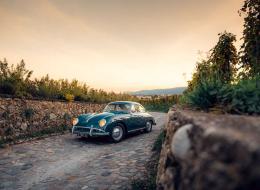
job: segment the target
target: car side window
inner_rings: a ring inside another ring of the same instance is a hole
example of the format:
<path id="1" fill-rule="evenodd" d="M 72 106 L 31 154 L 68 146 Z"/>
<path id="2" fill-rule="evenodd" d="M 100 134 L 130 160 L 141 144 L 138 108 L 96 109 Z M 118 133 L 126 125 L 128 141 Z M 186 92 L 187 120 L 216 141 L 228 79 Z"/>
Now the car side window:
<path id="1" fill-rule="evenodd" d="M 141 105 L 139 105 L 139 109 L 141 113 L 144 113 L 145 112 L 145 108 Z"/>
<path id="2" fill-rule="evenodd" d="M 140 113 L 141 112 L 140 107 L 139 105 L 135 105 L 134 104 L 136 113 Z"/>
<path id="3" fill-rule="evenodd" d="M 134 104 L 131 108 L 131 112 L 134 113 L 141 113 L 145 112 L 145 108 L 143 106 L 135 104 L 135 106 Z"/>
<path id="4" fill-rule="evenodd" d="M 135 105 L 132 105 L 131 108 L 131 112 L 134 113 L 136 112 Z"/>
<path id="5" fill-rule="evenodd" d="M 139 105 L 132 105 L 131 110 L 132 113 L 136 113 L 140 112 L 138 106 Z"/>

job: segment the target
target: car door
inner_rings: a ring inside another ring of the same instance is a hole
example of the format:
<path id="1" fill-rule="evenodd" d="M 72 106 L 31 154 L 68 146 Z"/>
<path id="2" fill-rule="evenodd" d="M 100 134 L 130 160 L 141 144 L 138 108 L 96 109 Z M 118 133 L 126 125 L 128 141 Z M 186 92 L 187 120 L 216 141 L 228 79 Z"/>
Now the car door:
<path id="1" fill-rule="evenodd" d="M 140 124 L 141 128 L 145 127 L 146 125 L 147 119 L 147 115 L 145 109 L 142 105 L 138 105 L 138 107 L 140 118 Z"/>
<path id="2" fill-rule="evenodd" d="M 132 132 L 137 130 L 141 127 L 140 120 L 141 122 L 141 117 L 138 107 L 137 108 L 136 104 L 132 104 L 130 118 L 129 120 L 131 124 L 129 127 L 129 132 Z"/>
<path id="3" fill-rule="evenodd" d="M 136 104 L 134 104 L 135 112 L 132 114 L 134 115 L 136 124 L 135 129 L 139 129 L 144 127 L 145 125 L 144 119 L 143 116 L 143 112 L 142 114 L 140 105 Z"/>

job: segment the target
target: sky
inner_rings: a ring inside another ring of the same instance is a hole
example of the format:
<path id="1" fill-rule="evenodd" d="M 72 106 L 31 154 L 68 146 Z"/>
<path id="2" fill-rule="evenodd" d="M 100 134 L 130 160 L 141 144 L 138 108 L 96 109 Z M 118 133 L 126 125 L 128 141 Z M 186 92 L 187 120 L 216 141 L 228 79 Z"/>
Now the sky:
<path id="1" fill-rule="evenodd" d="M 243 24 L 243 18 L 239 17 L 238 12 L 244 0 L 72 0 L 0 0 L 0 59 L 6 58 L 10 64 L 16 64 L 22 59 L 26 61 L 27 68 L 34 71 L 33 76 L 37 78 L 48 74 L 53 78 L 57 79 L 61 78 L 74 79 L 87 83 L 90 87 L 118 92 L 133 91 L 147 89 L 168 88 L 186 86 L 196 65 L 196 61 L 200 59 L 201 52 L 207 53 L 217 42 L 218 34 L 226 30 L 235 34 L 238 38 L 237 47 L 239 47 L 239 40 L 242 36 Z"/>

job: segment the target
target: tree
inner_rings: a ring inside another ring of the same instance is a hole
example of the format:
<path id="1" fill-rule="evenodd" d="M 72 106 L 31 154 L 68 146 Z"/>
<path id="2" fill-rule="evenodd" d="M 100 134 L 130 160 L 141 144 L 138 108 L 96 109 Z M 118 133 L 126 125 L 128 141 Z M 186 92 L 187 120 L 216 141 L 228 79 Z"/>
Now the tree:
<path id="1" fill-rule="evenodd" d="M 225 31 L 224 33 L 220 33 L 219 36 L 219 40 L 215 47 L 211 50 L 211 54 L 209 60 L 212 65 L 212 73 L 215 78 L 223 83 L 230 83 L 233 79 L 233 77 L 235 73 L 235 65 L 237 65 L 238 61 L 238 56 L 236 48 L 234 44 L 235 40 L 236 42 L 236 37 L 232 33 L 228 33 Z"/>
<path id="2" fill-rule="evenodd" d="M 8 66 L 8 63 L 5 58 L 4 61 L 0 61 L 0 92 L 3 93 L 15 95 L 22 96 L 26 94 L 26 83 L 29 81 L 32 74 L 32 71 L 26 69 L 25 64 L 25 63 L 22 59 L 20 63 L 15 66 L 15 65 Z"/>
<path id="3" fill-rule="evenodd" d="M 240 17 L 243 13 L 244 15 L 244 22 L 243 39 L 244 41 L 241 47 L 240 55 L 241 55 L 242 68 L 245 70 L 248 77 L 253 77 L 257 75 L 259 76 L 260 74 L 260 20 L 260 0 L 245 0 L 244 4 L 240 11 Z"/>
<path id="4" fill-rule="evenodd" d="M 236 36 L 231 33 L 224 32 L 219 34 L 219 40 L 218 42 L 213 49 L 210 50 L 210 54 L 207 59 L 204 59 L 198 62 L 197 63 L 195 72 L 193 73 L 192 80 L 188 82 L 188 87 L 187 91 L 189 92 L 206 81 L 212 81 L 217 80 L 222 83 L 224 84 L 229 83 L 233 80 L 235 72 L 236 72 L 235 66 L 237 65 L 238 61 L 238 57 L 236 48 L 234 44 L 235 40 L 236 42 Z"/>
<path id="5" fill-rule="evenodd" d="M 196 69 L 192 76 L 192 80 L 190 81 L 188 81 L 188 86 L 187 91 L 192 91 L 195 87 L 199 85 L 205 80 L 209 79 L 211 76 L 211 66 L 208 60 L 203 60 L 199 62 L 197 62 Z"/>

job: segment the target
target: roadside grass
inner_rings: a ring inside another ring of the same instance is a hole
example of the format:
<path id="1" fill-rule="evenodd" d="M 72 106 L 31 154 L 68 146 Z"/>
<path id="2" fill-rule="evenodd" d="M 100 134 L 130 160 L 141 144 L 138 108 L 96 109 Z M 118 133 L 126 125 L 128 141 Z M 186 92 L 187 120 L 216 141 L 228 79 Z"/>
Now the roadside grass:
<path id="1" fill-rule="evenodd" d="M 165 139 L 165 135 L 166 135 L 164 130 L 162 130 L 155 141 L 153 145 L 152 151 L 154 151 L 158 153 L 162 152 L 161 151 L 162 145 Z"/>
<path id="2" fill-rule="evenodd" d="M 6 137 L 5 139 L 1 139 L 0 142 L 0 148 L 5 146 L 7 144 L 13 144 L 29 140 L 33 139 L 42 138 L 52 135 L 59 134 L 63 134 L 70 129 L 68 126 L 62 125 L 58 127 L 52 127 L 43 129 L 39 131 L 34 131 L 30 133 L 26 134 L 22 134 L 18 136 L 10 137 Z"/>
<path id="3" fill-rule="evenodd" d="M 162 130 L 155 141 L 152 149 L 153 153 L 149 160 L 146 164 L 146 171 L 144 174 L 142 179 L 138 178 L 133 179 L 131 183 L 131 189 L 134 190 L 156 190 L 156 183 L 157 171 L 159 160 L 161 150 L 165 137 L 165 132 Z"/>
<path id="4" fill-rule="evenodd" d="M 161 105 L 155 104 L 147 104 L 149 105 L 145 105 L 146 110 L 148 111 L 161 112 L 166 113 L 168 112 L 170 107 L 172 107 L 172 104 L 159 104 Z"/>

